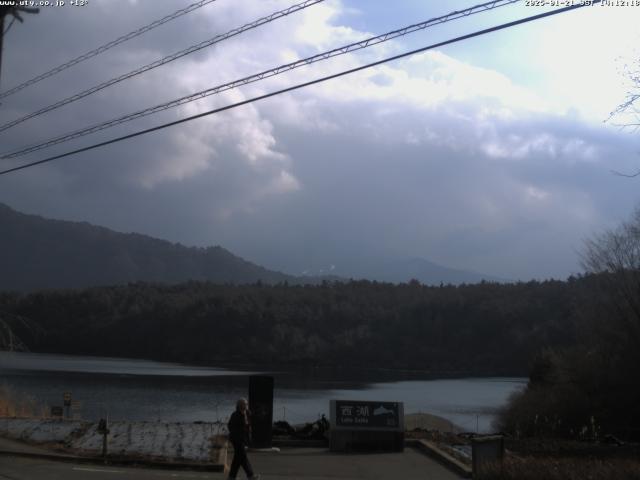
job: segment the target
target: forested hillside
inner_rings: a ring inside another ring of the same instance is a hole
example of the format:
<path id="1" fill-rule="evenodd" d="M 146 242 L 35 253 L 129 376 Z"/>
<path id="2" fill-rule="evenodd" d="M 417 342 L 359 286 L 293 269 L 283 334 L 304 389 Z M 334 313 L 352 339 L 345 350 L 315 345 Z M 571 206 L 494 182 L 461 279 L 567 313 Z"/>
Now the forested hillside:
<path id="1" fill-rule="evenodd" d="M 534 355 L 545 347 L 571 344 L 580 326 L 580 300 L 590 294 L 590 278 L 555 281 L 508 284 L 481 283 L 477 285 L 429 287 L 415 282 L 397 285 L 372 282 L 326 283 L 316 286 L 265 285 L 229 286 L 193 282 L 176 286 L 139 284 L 72 291 L 50 291 L 27 294 L 3 294 L 0 298 L 0 311 L 11 320 L 17 332 L 32 351 L 135 357 L 163 360 L 220 364 L 237 362 L 252 363 L 325 365 L 418 369 L 438 374 L 503 374 L 526 375 Z"/>
<path id="2" fill-rule="evenodd" d="M 46 219 L 38 216 L 19 213 L 0 203 L 0 258 L 2 267 L 0 271 L 0 290 L 30 291 L 46 288 L 71 288 L 119 284 L 138 281 L 177 283 L 193 280 L 199 280 L 226 283 L 238 283 L 295 281 L 294 277 L 266 269 L 238 257 L 221 247 L 194 248 L 134 233 L 122 233 L 85 223 Z"/>

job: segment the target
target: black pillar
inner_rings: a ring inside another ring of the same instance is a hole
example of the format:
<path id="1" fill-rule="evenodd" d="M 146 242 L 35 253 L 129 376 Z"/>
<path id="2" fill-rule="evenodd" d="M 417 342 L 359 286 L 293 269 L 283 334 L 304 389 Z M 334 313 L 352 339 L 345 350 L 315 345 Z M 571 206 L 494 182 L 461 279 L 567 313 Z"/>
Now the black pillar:
<path id="1" fill-rule="evenodd" d="M 270 448 L 272 444 L 273 403 L 274 378 L 270 376 L 260 375 L 252 375 L 249 379 L 249 408 L 251 413 L 252 435 L 252 447 L 259 448 Z"/>

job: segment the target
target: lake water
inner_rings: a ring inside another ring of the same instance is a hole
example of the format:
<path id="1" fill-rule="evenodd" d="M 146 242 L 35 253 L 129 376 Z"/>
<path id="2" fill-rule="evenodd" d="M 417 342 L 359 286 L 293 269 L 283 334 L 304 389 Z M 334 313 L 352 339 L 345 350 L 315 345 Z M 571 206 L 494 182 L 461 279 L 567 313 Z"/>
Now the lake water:
<path id="1" fill-rule="evenodd" d="M 505 404 L 510 394 L 526 386 L 526 378 L 492 378 L 428 379 L 415 372 L 344 370 L 269 371 L 265 368 L 215 368 L 140 360 L 43 354 L 0 352 L 0 385 L 7 385 L 14 393 L 27 395 L 43 406 L 62 405 L 64 392 L 71 392 L 74 403 L 79 403 L 74 409 L 75 413 L 86 419 L 95 419 L 106 414 L 113 420 L 213 421 L 226 419 L 233 410 L 238 397 L 247 395 L 249 374 L 266 373 L 275 376 L 274 407 L 274 420 L 285 419 L 291 423 L 314 421 L 322 414 L 328 415 L 330 399 L 402 401 L 405 406 L 405 413 L 428 412 L 445 418 L 468 431 L 489 432 L 497 409 Z"/>

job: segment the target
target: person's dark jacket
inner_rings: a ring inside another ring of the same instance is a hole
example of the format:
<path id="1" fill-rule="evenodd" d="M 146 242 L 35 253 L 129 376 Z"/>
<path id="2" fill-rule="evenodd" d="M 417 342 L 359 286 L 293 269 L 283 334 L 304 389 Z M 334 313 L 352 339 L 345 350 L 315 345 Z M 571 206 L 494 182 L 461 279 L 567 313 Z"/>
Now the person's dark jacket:
<path id="1" fill-rule="evenodd" d="M 244 414 L 237 410 L 232 413 L 228 423 L 229 438 L 233 444 L 248 444 L 249 428 L 246 418 Z"/>

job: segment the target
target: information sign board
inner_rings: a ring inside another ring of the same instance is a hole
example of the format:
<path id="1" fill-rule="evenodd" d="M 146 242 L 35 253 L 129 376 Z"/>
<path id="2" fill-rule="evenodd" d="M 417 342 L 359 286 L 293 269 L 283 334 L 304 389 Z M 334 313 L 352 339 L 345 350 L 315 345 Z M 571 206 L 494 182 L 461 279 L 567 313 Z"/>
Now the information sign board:
<path id="1" fill-rule="evenodd" d="M 352 430 L 353 429 L 366 428 L 380 430 L 385 430 L 404 431 L 403 403 L 399 402 L 388 402 L 337 400 L 331 400 L 331 428 Z"/>
<path id="2" fill-rule="evenodd" d="M 402 451 L 404 447 L 404 411 L 403 402 L 378 401 L 339 400 L 330 400 L 330 415 L 331 421 L 329 442 L 331 451 Z"/>

